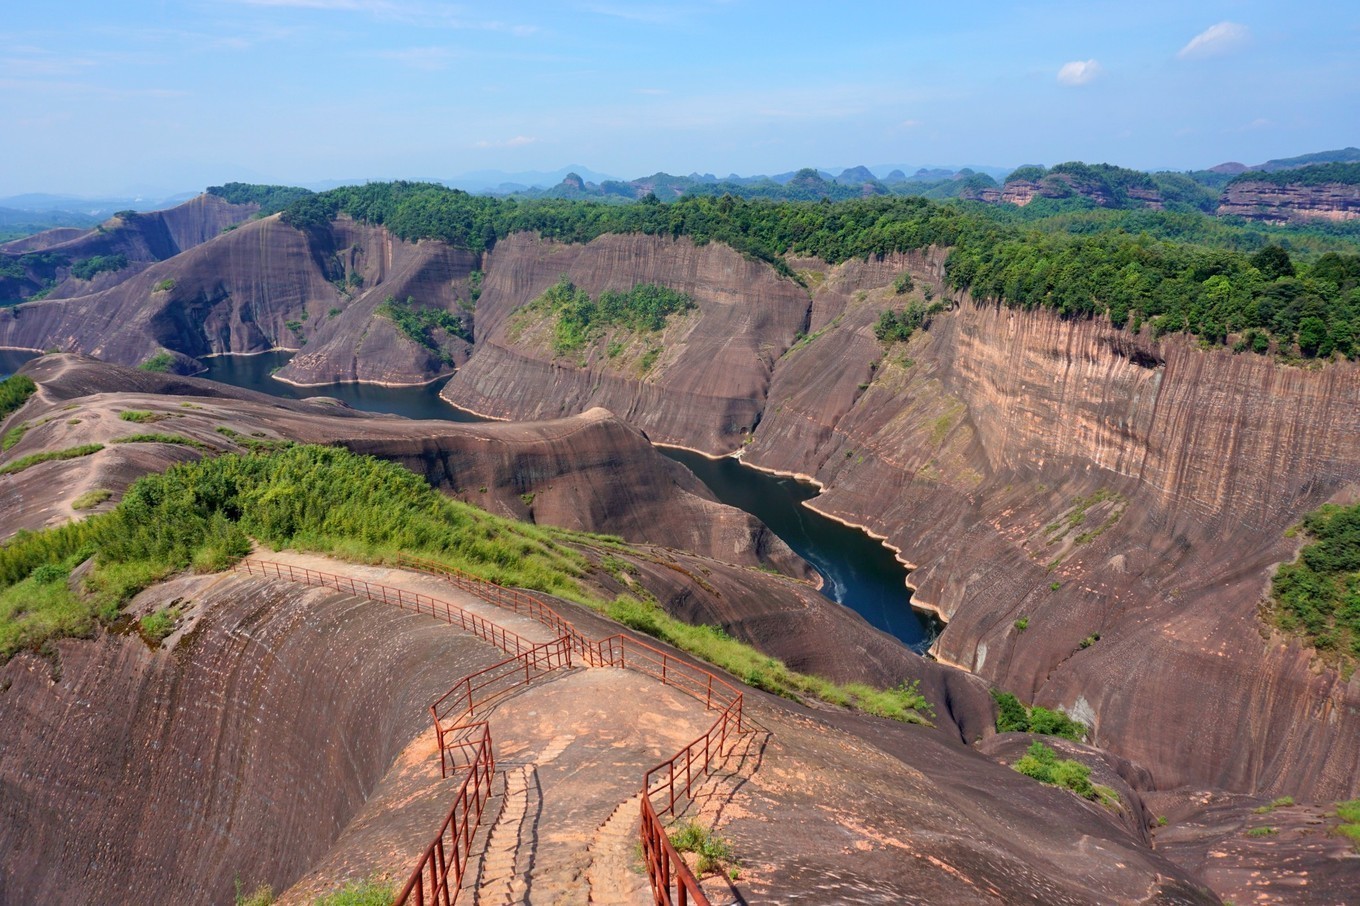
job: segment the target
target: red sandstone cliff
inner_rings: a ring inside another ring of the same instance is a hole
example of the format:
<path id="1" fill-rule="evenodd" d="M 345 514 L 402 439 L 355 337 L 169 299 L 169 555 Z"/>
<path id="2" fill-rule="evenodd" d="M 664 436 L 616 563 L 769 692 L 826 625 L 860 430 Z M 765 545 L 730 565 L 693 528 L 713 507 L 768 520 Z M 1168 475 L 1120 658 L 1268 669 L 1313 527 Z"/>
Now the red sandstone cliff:
<path id="1" fill-rule="evenodd" d="M 1254 220 L 1281 223 L 1321 220 L 1337 222 L 1353 220 L 1360 217 L 1360 186 L 1335 183 L 1316 185 L 1291 184 L 1285 185 L 1261 181 L 1244 181 L 1231 183 L 1223 193 L 1217 211 L 1218 215 L 1232 215 Z"/>

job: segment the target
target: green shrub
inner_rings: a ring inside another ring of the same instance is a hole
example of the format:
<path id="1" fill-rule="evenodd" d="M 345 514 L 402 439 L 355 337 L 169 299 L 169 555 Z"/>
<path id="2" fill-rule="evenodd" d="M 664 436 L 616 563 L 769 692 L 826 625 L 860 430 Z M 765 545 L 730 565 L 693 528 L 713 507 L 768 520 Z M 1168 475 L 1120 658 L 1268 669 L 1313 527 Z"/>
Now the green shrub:
<path id="1" fill-rule="evenodd" d="M 903 271 L 893 282 L 893 288 L 896 294 L 900 295 L 905 294 L 914 289 L 914 282 L 909 272 Z"/>
<path id="2" fill-rule="evenodd" d="M 167 278 L 156 283 L 153 292 L 168 292 L 174 289 L 176 282 L 173 278 Z"/>
<path id="3" fill-rule="evenodd" d="M 1341 662 L 1349 671 L 1360 656 L 1360 505 L 1346 507 L 1328 504 L 1311 513 L 1303 520 L 1302 529 L 1311 540 L 1301 551 L 1297 561 L 1279 566 L 1272 584 L 1272 613 L 1274 621 L 1282 630 L 1300 636 L 1328 659 Z"/>
<path id="4" fill-rule="evenodd" d="M 1267 826 L 1261 826 L 1252 828 L 1246 832 L 1247 836 L 1252 837 L 1261 837 L 1273 835 L 1278 833 L 1278 828 Z"/>
<path id="5" fill-rule="evenodd" d="M 736 861 L 730 842 L 714 833 L 708 828 L 694 820 L 689 820 L 668 834 L 672 844 L 679 853 L 695 853 L 698 857 L 694 873 L 699 877 L 722 870 Z"/>
<path id="6" fill-rule="evenodd" d="M 437 354 L 445 364 L 452 364 L 452 357 L 435 339 L 431 331 L 440 330 L 471 343 L 472 333 L 464 321 L 444 309 L 416 307 L 413 298 L 409 297 L 402 303 L 389 295 L 375 310 L 375 315 L 391 320 L 401 333 L 413 342 Z"/>
<path id="7" fill-rule="evenodd" d="M 163 351 L 155 354 L 150 357 L 137 366 L 141 370 L 156 373 L 167 373 L 171 371 L 175 362 L 174 356 L 170 352 Z"/>
<path id="8" fill-rule="evenodd" d="M 84 280 L 90 280 L 99 273 L 117 271 L 127 267 L 129 263 L 128 258 L 122 254 L 114 254 L 112 255 L 96 255 L 73 264 L 70 269 L 71 276 Z"/>
<path id="9" fill-rule="evenodd" d="M 181 611 L 173 606 L 153 612 L 142 617 L 139 624 L 141 634 L 150 644 L 158 645 L 174 632 Z"/>
<path id="10" fill-rule="evenodd" d="M 24 375 L 13 375 L 0 382 L 0 420 L 19 409 L 36 390 L 36 385 L 31 379 Z"/>
<path id="11" fill-rule="evenodd" d="M 109 442 L 116 444 L 143 443 L 155 443 L 187 446 L 206 451 L 216 451 L 216 448 L 197 440 L 177 435 L 162 433 L 139 433 L 115 438 Z"/>
<path id="12" fill-rule="evenodd" d="M 275 896 L 271 886 L 267 884 L 261 884 L 251 892 L 247 894 L 239 877 L 236 882 L 234 906 L 272 906 L 275 900 Z"/>
<path id="13" fill-rule="evenodd" d="M 695 308 L 695 303 L 689 295 L 658 284 L 639 284 L 624 292 L 606 290 L 593 300 L 588 293 L 563 277 L 530 304 L 532 308 L 554 317 L 554 353 L 561 355 L 580 349 L 596 339 L 607 329 L 618 328 L 637 333 L 657 332 L 664 329 L 668 316 Z"/>
<path id="14" fill-rule="evenodd" d="M 1105 788 L 1098 788 L 1090 782 L 1090 767 L 1075 760 L 1057 758 L 1056 752 L 1044 743 L 1035 741 L 1013 767 L 1017 771 L 1043 783 L 1065 788 L 1087 799 L 1095 801 L 1106 798 Z"/>
<path id="15" fill-rule="evenodd" d="M 1079 742 L 1085 739 L 1087 731 L 1085 725 L 1068 717 L 1063 713 L 1038 706 L 1027 708 L 1013 694 L 993 688 L 991 693 L 998 706 L 997 732 L 1028 732 L 1059 737 Z"/>

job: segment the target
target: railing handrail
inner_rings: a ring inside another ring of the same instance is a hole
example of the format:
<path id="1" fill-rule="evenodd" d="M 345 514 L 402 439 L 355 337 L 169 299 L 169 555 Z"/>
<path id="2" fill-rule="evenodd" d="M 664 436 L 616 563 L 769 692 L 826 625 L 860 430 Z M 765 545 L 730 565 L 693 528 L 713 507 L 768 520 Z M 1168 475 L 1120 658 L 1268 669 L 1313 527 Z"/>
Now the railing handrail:
<path id="1" fill-rule="evenodd" d="M 592 644 L 573 624 L 549 605 L 537 598 L 532 591 L 504 586 L 429 559 L 398 553 L 395 558 L 396 562 L 405 567 L 451 581 L 454 585 L 474 594 L 491 604 L 525 614 L 562 635 L 569 636 L 577 651 L 590 658 Z"/>
<path id="2" fill-rule="evenodd" d="M 242 559 L 236 568 L 268 577 L 270 568 L 276 577 L 327 587 L 364 596 L 403 607 L 411 600 L 415 610 L 446 619 L 507 652 L 510 657 L 466 676 L 430 706 L 440 748 L 442 775 L 448 776 L 446 735 L 482 727 L 476 754 L 454 798 L 454 804 L 436 836 L 422 856 L 394 904 L 404 906 L 413 895 L 416 906 L 425 906 L 425 875 L 428 869 L 432 906 L 453 906 L 466 868 L 466 860 L 487 799 L 494 768 L 489 723 L 466 720 L 480 707 L 522 681 L 477 701 L 472 694 L 496 682 L 494 678 L 473 689 L 473 681 L 513 664 L 524 666 L 524 684 L 533 679 L 532 670 L 547 656 L 547 671 L 571 664 L 572 650 L 579 651 L 593 665 L 629 668 L 653 677 L 704 703 L 708 711 L 719 705 L 721 711 L 711 727 L 671 758 L 647 770 L 643 780 L 641 837 L 649 880 L 657 906 L 711 906 L 696 878 L 670 842 L 659 814 L 674 813 L 676 802 L 676 764 L 685 759 L 685 795 L 692 795 L 695 755 L 701 743 L 705 751 L 698 767 L 706 776 L 715 757 L 721 759 L 734 720 L 736 733 L 742 732 L 743 691 L 711 671 L 622 633 L 592 642 L 552 608 L 528 594 L 483 580 L 439 563 L 402 554 L 396 558 L 403 565 L 447 580 L 489 603 L 526 614 L 562 634 L 556 639 L 535 645 L 503 627 L 450 602 L 388 586 L 272 561 Z M 462 689 L 468 700 L 457 719 L 446 727 L 437 708 Z M 651 801 L 653 776 L 665 770 L 667 779 L 658 782 L 656 792 L 668 791 L 667 805 L 659 812 Z M 451 844 L 453 875 L 448 872 L 450 860 L 442 845 L 448 828 L 456 828 Z M 468 783 L 474 784 L 475 822 L 469 819 Z M 660 673 L 642 668 L 638 661 L 660 666 Z M 702 676 L 701 690 L 688 684 Z M 671 898 L 672 881 L 676 886 L 676 899 Z M 560 658 L 553 664 L 553 648 Z"/>
<path id="3" fill-rule="evenodd" d="M 529 650 L 535 645 L 517 634 L 454 603 L 416 592 L 281 562 L 255 559 L 248 559 L 238 562 L 236 569 L 266 577 L 272 576 L 319 587 L 333 588 L 406 609 L 407 605 L 417 612 L 426 612 L 451 624 L 455 624 L 512 655 Z"/>

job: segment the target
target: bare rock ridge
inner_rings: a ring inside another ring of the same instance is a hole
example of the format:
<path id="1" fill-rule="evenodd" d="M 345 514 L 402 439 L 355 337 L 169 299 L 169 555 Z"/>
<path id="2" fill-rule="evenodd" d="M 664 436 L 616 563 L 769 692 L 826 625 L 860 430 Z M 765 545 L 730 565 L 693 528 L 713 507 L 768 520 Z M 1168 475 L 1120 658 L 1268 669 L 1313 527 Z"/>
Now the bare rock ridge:
<path id="1" fill-rule="evenodd" d="M 490 257 L 484 289 L 477 307 L 477 367 L 458 373 L 442 394 L 460 407 L 498 418 L 530 419 L 552 417 L 600 405 L 644 430 L 652 440 L 722 451 L 733 449 L 756 426 L 776 362 L 806 325 L 809 305 L 802 288 L 722 245 L 695 246 L 690 240 L 636 235 L 607 235 L 585 245 L 566 245 L 519 234 L 498 243 Z M 687 317 L 661 339 L 664 350 L 654 367 L 644 375 L 615 366 L 604 356 L 583 365 L 554 356 L 541 342 L 521 345 L 512 339 L 511 314 L 544 291 L 563 275 L 593 296 L 606 289 L 623 290 L 643 282 L 659 282 L 694 297 L 699 317 Z"/>
<path id="2" fill-rule="evenodd" d="M 427 617 L 325 591 L 228 575 L 201 577 L 149 590 L 145 595 L 190 604 L 202 615 L 196 629 L 175 651 L 151 650 L 135 635 L 58 643 L 61 681 L 52 682 L 49 662 L 25 653 L 0 669 L 6 685 L 0 728 L 8 742 L 0 751 L 0 854 L 0 902 L 230 902 L 235 878 L 283 889 L 323 855 L 411 738 L 428 727 L 427 705 L 447 689 L 451 676 L 499 661 L 499 653 L 466 634 L 443 632 Z"/>
<path id="3" fill-rule="evenodd" d="M 1289 184 L 1283 185 L 1272 182 L 1245 180 L 1227 185 L 1216 213 L 1275 223 L 1284 223 L 1318 220 L 1341 222 L 1360 218 L 1360 185 L 1336 183 L 1316 185 Z"/>
<path id="4" fill-rule="evenodd" d="M 8 902 L 230 902 L 235 879 L 284 891 L 300 880 L 307 891 L 332 886 L 341 867 L 378 868 L 398 881 L 406 864 L 388 864 L 393 852 L 417 852 L 430 828 L 417 822 L 447 803 L 450 785 L 418 776 L 433 752 L 410 743 L 425 729 L 427 703 L 454 678 L 500 658 L 498 651 L 425 616 L 323 590 L 231 574 L 182 578 L 144 592 L 133 609 L 152 609 L 173 600 L 188 607 L 193 626 L 154 650 L 129 634 L 59 643 L 62 677 L 52 682 L 49 662 L 26 653 L 0 668 L 12 706 L 0 711 L 0 732 L 21 743 L 0 752 L 6 795 L 0 803 L 0 896 Z M 737 781 L 715 790 L 724 828 L 747 863 L 740 885 L 762 901 L 809 894 L 840 902 L 881 902 L 883 896 L 912 896 L 950 902 L 1214 903 L 1190 875 L 1147 848 L 1114 814 L 1033 782 L 928 730 L 843 714 L 820 715 L 747 689 L 753 763 Z M 570 688 L 555 682 L 504 701 L 491 715 L 499 746 L 535 759 L 546 800 L 573 803 L 573 812 L 552 811 L 526 844 L 537 851 L 590 834 L 580 803 L 601 790 L 570 787 L 592 732 L 591 708 L 607 716 L 610 707 L 596 698 L 570 706 Z M 639 749 L 634 730 L 678 721 L 679 709 L 662 704 L 618 742 Z M 622 752 L 589 767 L 626 769 L 631 790 L 638 756 Z M 566 765 L 551 764 L 524 734 L 538 726 Z M 568 608 L 566 614 L 589 634 L 608 629 L 589 613 Z"/>

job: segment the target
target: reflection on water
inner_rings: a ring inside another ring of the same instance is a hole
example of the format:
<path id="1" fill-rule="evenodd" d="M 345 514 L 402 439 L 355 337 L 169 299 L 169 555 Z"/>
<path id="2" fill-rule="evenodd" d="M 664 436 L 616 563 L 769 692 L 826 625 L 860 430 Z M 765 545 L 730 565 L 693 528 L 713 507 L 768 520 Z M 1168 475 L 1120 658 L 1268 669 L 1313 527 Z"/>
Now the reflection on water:
<path id="1" fill-rule="evenodd" d="M 0 350 L 0 381 L 8 377 L 20 368 L 23 364 L 39 355 L 33 352 L 9 350 Z"/>
<path id="2" fill-rule="evenodd" d="M 482 420 L 474 416 L 456 409 L 439 399 L 439 392 L 447 378 L 425 386 L 393 388 L 366 384 L 336 384 L 313 387 L 298 387 L 272 378 L 272 374 L 289 361 L 292 353 L 272 352 L 258 355 L 242 356 L 218 356 L 202 359 L 208 370 L 199 376 L 231 385 L 290 399 L 300 399 L 321 396 L 336 398 L 358 410 L 390 413 L 416 419 L 441 419 L 464 422 Z"/>

